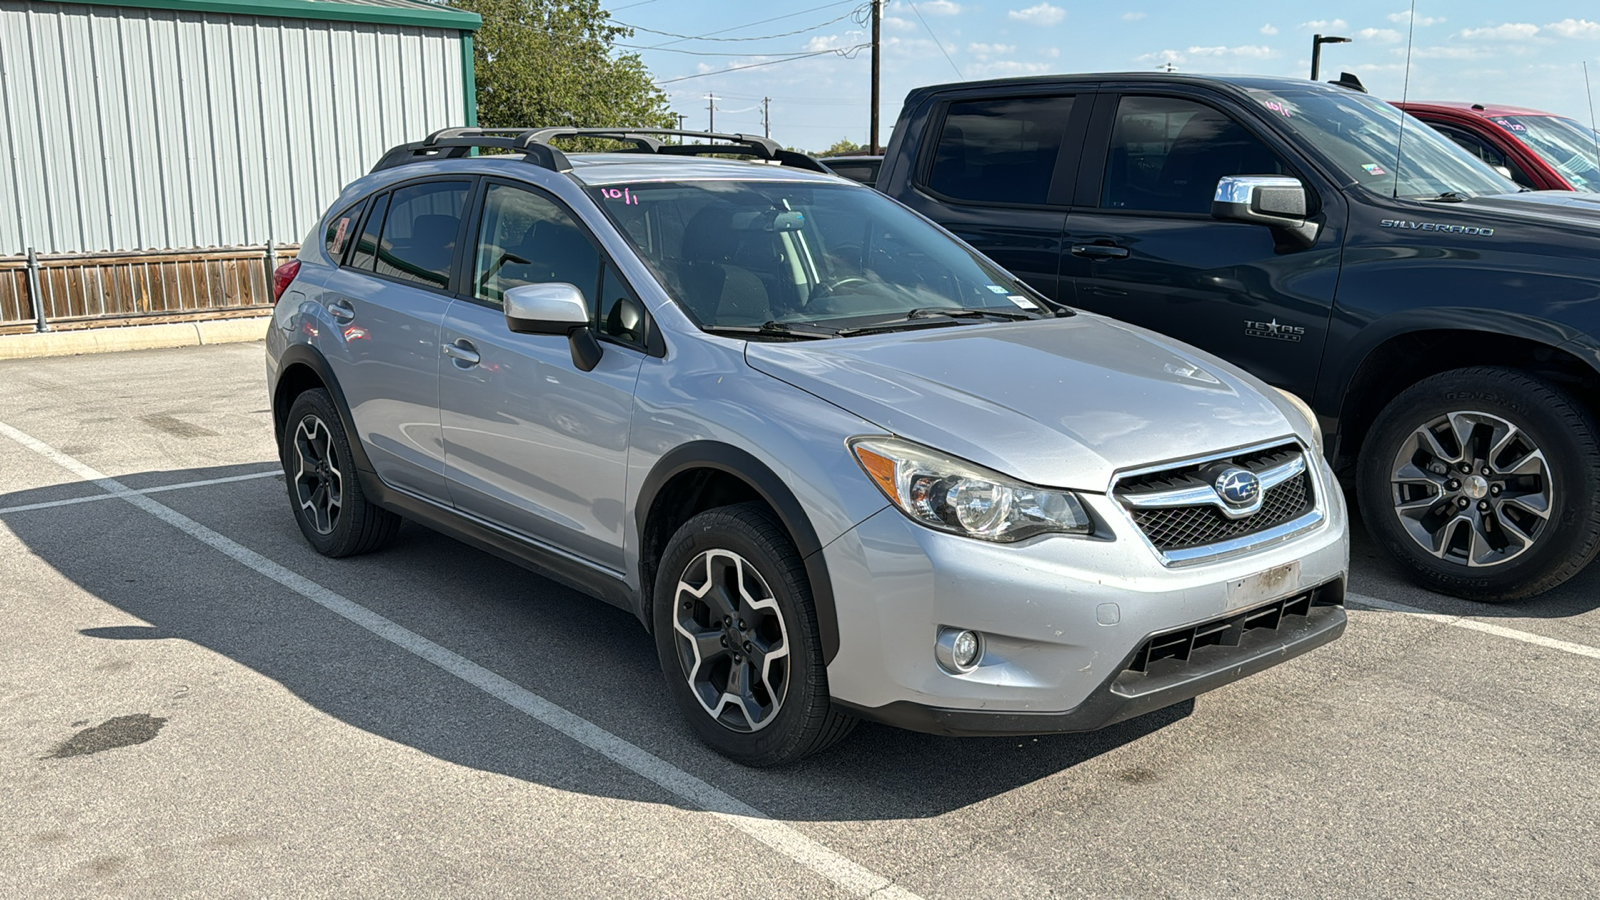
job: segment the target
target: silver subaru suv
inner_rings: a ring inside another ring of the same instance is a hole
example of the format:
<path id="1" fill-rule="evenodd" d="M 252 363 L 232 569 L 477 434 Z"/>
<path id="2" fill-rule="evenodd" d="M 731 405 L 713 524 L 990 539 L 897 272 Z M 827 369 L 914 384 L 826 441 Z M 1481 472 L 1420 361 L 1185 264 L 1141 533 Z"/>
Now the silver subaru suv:
<path id="1" fill-rule="evenodd" d="M 954 736 L 1091 730 L 1196 696 L 1336 639 L 1345 628 L 1346 512 L 1309 409 L 1221 360 L 1145 330 L 1057 306 L 919 214 L 766 139 L 690 132 L 454 129 L 391 150 L 370 174 L 350 185 L 275 282 L 278 300 L 267 346 L 269 386 L 291 507 L 308 542 L 329 557 L 375 551 L 393 539 L 402 516 L 509 559 L 632 612 L 653 633 L 670 690 L 699 738 L 751 766 L 790 762 L 838 742 L 860 718 Z M 626 151 L 565 153 L 551 142 L 573 138 Z"/>

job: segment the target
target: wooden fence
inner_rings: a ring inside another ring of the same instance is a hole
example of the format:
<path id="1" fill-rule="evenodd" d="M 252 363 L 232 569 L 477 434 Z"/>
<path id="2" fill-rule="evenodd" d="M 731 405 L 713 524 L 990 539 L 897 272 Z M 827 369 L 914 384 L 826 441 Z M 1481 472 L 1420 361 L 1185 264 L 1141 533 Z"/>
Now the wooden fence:
<path id="1" fill-rule="evenodd" d="M 298 245 L 257 245 L 220 249 L 51 255 L 38 257 L 39 298 L 48 327 L 63 329 L 262 314 L 272 307 L 270 266 L 295 257 Z M 29 289 L 27 256 L 0 257 L 0 334 L 35 330 L 37 313 Z"/>

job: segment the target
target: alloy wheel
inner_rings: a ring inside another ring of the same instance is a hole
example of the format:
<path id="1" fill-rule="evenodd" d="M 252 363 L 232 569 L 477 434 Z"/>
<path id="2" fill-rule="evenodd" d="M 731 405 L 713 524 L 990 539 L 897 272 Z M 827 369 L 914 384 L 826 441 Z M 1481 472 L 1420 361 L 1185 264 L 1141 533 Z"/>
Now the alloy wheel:
<path id="1" fill-rule="evenodd" d="M 343 492 L 342 474 L 337 465 L 332 433 L 324 422 L 314 414 L 301 419 L 296 429 L 293 441 L 298 467 L 294 477 L 295 495 L 301 509 L 314 529 L 321 535 L 331 534 L 337 525 L 342 508 Z"/>
<path id="2" fill-rule="evenodd" d="M 705 712 L 729 730 L 745 733 L 759 731 L 775 720 L 787 692 L 790 669 L 788 633 L 777 600 L 764 578 L 749 561 L 727 549 L 704 550 L 687 564 L 674 593 L 673 623 L 680 666 L 690 688 Z"/>
<path id="3" fill-rule="evenodd" d="M 1494 567 L 1516 558 L 1535 544 L 1549 526 L 1555 488 L 1545 455 L 1526 433 L 1499 415 L 1460 410 L 1442 415 L 1420 426 L 1402 442 L 1390 468 L 1393 508 L 1406 533 L 1422 548 L 1437 558 L 1469 567 Z"/>

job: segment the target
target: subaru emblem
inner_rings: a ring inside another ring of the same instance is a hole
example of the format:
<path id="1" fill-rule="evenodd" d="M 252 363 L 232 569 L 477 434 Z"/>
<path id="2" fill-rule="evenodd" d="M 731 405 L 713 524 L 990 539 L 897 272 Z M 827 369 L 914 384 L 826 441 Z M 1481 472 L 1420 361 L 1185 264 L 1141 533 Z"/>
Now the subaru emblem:
<path id="1" fill-rule="evenodd" d="M 1236 508 L 1245 508 L 1256 502 L 1260 495 L 1261 487 L 1258 477 L 1250 471 L 1236 467 L 1229 467 L 1217 474 L 1213 482 L 1214 489 L 1227 505 Z"/>

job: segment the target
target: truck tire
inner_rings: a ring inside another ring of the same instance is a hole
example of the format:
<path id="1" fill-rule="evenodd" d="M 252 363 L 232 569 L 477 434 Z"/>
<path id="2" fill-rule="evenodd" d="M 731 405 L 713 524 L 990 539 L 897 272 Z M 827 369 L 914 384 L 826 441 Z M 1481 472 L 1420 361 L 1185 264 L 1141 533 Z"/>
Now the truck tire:
<path id="1" fill-rule="evenodd" d="M 831 746 L 853 730 L 855 719 L 832 707 L 815 611 L 804 563 L 782 525 L 764 504 L 747 503 L 708 510 L 693 517 L 678 530 L 664 551 L 655 584 L 654 628 L 660 662 L 675 700 L 697 736 L 716 751 L 742 764 L 761 767 L 791 763 Z"/>
<path id="2" fill-rule="evenodd" d="M 1434 590 L 1485 603 L 1526 599 L 1558 586 L 1582 570 L 1600 550 L 1600 446 L 1593 417 L 1565 391 L 1529 373 L 1502 367 L 1471 367 L 1437 374 L 1410 386 L 1382 410 L 1360 452 L 1357 491 L 1363 521 L 1375 540 L 1401 563 L 1413 580 Z"/>

